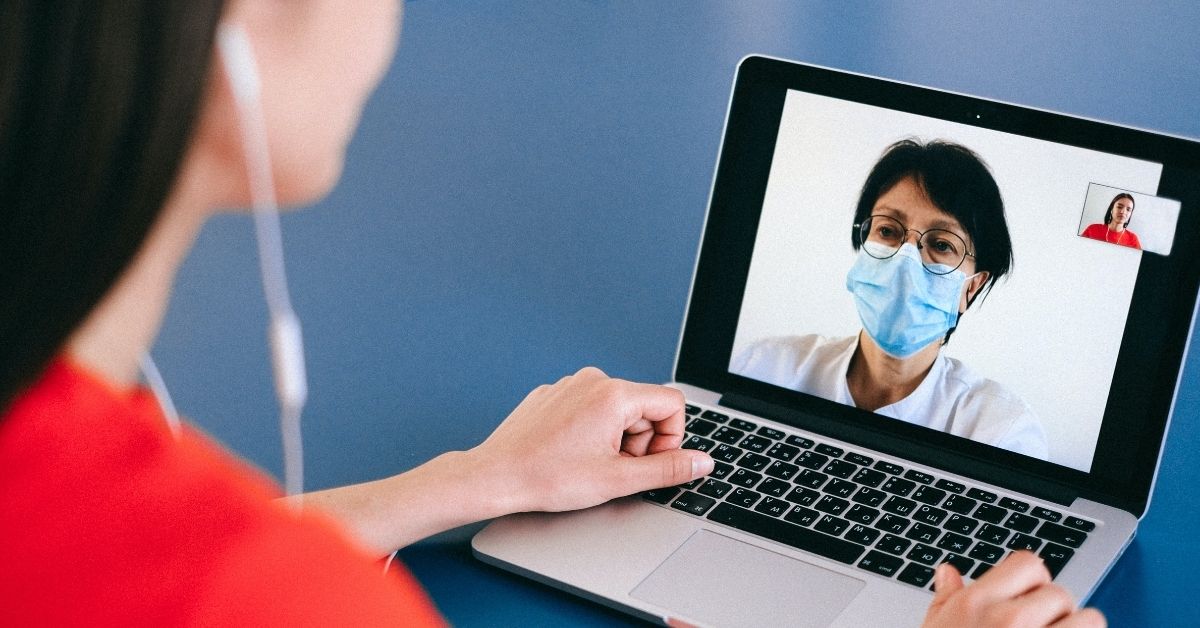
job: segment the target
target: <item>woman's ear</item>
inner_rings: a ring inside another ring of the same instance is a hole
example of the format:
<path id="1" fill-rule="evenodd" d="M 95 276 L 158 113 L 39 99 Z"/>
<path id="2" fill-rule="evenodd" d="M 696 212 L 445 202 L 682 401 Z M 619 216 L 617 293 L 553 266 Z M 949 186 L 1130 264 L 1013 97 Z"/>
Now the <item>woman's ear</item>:
<path id="1" fill-rule="evenodd" d="M 986 283 L 990 277 L 989 271 L 981 271 L 968 278 L 965 284 L 965 289 L 960 306 L 960 312 L 964 312 L 972 304 L 979 292 Z"/>

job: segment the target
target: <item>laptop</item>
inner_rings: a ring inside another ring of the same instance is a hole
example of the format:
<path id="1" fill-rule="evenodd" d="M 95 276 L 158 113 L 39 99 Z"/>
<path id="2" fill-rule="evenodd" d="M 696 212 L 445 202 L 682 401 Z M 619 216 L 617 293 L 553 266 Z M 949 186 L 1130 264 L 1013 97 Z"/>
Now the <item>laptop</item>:
<path id="1" fill-rule="evenodd" d="M 497 519 L 472 538 L 473 551 L 480 560 L 657 623 L 702 626 L 826 626 L 917 625 L 930 602 L 933 568 L 949 561 L 971 580 L 1019 548 L 1042 555 L 1056 582 L 1085 602 L 1128 545 L 1148 508 L 1197 308 L 1200 259 L 1200 142 L 774 58 L 750 55 L 737 70 L 671 385 L 686 393 L 688 421 L 684 446 L 708 451 L 718 462 L 710 477 L 572 513 L 525 513 Z"/>

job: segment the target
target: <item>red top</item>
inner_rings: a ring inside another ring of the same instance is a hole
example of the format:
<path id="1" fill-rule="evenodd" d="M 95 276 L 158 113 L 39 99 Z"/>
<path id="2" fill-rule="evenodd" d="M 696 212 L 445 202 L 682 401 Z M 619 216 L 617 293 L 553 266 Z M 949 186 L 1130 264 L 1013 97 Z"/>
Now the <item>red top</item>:
<path id="1" fill-rule="evenodd" d="M 296 516 L 285 506 L 272 501 L 280 492 L 267 478 L 186 426 L 179 441 L 174 440 L 152 395 L 147 390 L 120 391 L 77 366 L 60 359 L 0 417 L 0 623 L 8 625 L 356 625 L 441 625 L 444 621 L 407 571 L 383 577 L 380 565 L 351 545 L 331 520 L 313 513 Z"/>
<path id="2" fill-rule="evenodd" d="M 1084 237 L 1121 245 L 1137 249 L 1141 249 L 1140 241 L 1135 233 L 1127 229 L 1120 232 L 1113 232 L 1109 230 L 1106 224 L 1097 223 L 1088 226 L 1081 234 Z"/>

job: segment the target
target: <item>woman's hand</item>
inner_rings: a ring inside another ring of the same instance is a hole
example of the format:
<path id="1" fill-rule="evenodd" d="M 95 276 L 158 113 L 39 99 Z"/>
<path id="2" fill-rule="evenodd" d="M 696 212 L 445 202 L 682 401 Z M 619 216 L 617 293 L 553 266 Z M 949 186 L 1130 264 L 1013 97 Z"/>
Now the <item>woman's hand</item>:
<path id="1" fill-rule="evenodd" d="M 948 564 L 940 565 L 935 574 L 935 594 L 923 623 L 924 628 L 970 626 L 976 627 L 1051 626 L 1059 628 L 1100 628 L 1106 625 L 1104 617 L 1094 609 L 1076 609 L 1073 598 L 1061 587 L 1053 583 L 1041 559 L 1026 550 L 1011 555 L 969 586 L 965 586 L 957 570 Z"/>
<path id="2" fill-rule="evenodd" d="M 582 508 L 646 489 L 675 485 L 706 475 L 713 469 L 713 459 L 703 452 L 679 449 L 684 433 L 684 397 L 677 389 L 610 378 L 596 368 L 586 368 L 551 385 L 544 385 L 532 391 L 484 443 L 467 453 L 507 476 L 512 493 L 511 511 L 543 510 L 558 511 Z"/>

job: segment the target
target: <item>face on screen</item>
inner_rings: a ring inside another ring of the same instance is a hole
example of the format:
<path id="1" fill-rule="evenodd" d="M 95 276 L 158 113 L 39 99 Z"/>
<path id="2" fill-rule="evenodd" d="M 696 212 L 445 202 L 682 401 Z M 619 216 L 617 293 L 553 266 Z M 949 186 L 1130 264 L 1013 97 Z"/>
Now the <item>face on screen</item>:
<path id="1" fill-rule="evenodd" d="M 1157 189 L 1162 165 L 791 91 L 785 103 L 730 364 L 730 372 L 856 407 L 888 417 L 1085 471 L 1090 469 L 1142 252 L 1130 246 L 1106 246 L 1082 234 L 1080 210 L 1096 182 L 1120 190 L 1140 190 L 1149 199 Z M 1140 218 L 1138 200 L 1118 199 L 1104 225 L 1121 225 Z"/>

